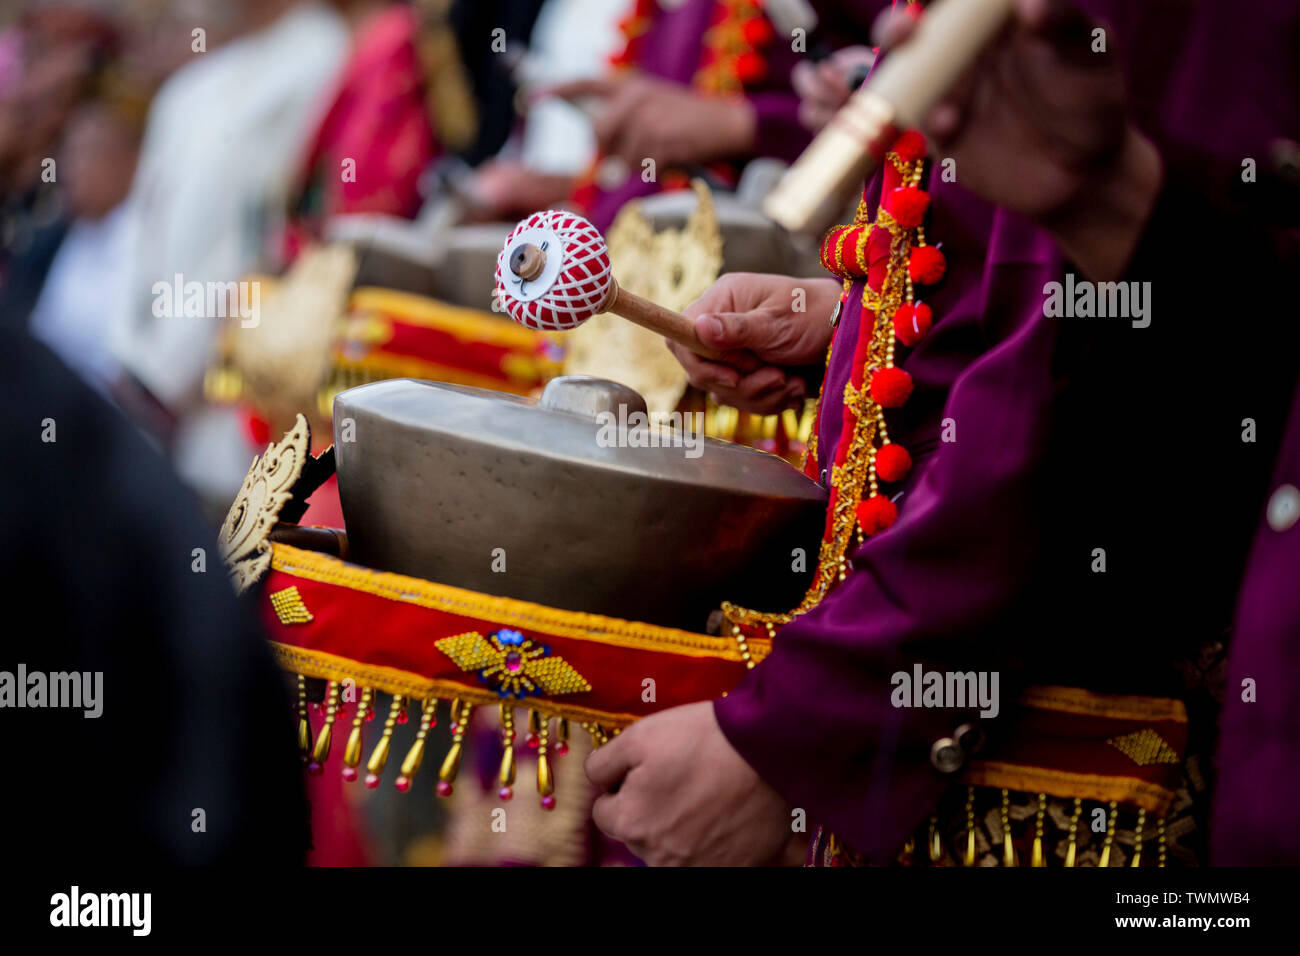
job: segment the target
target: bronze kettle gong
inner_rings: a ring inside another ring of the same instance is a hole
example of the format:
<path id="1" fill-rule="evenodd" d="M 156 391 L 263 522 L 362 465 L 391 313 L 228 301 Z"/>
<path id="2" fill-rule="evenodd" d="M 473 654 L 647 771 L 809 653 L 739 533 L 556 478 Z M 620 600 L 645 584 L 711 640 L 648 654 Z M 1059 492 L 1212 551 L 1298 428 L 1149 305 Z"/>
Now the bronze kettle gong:
<path id="1" fill-rule="evenodd" d="M 709 614 L 725 599 L 762 610 L 785 610 L 797 604 L 809 584 L 825 515 L 826 495 L 821 487 L 775 455 L 701 436 L 682 436 L 682 432 L 660 429 L 657 441 L 634 427 L 617 431 L 613 422 L 636 423 L 646 404 L 637 392 L 608 380 L 574 376 L 554 379 L 537 402 L 485 389 L 406 379 L 381 381 L 344 391 L 334 401 L 334 432 L 339 492 L 354 563 L 553 607 L 703 631 Z"/>

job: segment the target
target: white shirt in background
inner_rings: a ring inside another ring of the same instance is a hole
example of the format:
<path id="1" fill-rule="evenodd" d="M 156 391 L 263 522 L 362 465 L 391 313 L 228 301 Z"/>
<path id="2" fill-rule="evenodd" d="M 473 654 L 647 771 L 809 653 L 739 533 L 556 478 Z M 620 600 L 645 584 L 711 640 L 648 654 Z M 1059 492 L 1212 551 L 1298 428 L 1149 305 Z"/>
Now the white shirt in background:
<path id="1" fill-rule="evenodd" d="M 121 365 L 181 418 L 175 461 L 182 476 L 206 498 L 234 497 L 252 455 L 234 410 L 203 406 L 202 384 L 223 319 L 153 315 L 154 283 L 172 284 L 178 273 L 185 283 L 238 281 L 256 267 L 268 237 L 274 235 L 306 143 L 328 104 L 349 47 L 349 35 L 341 16 L 313 2 L 294 7 L 270 25 L 206 53 L 199 53 L 165 83 L 152 104 L 132 192 L 131 251 L 125 260 L 127 291 L 113 323 L 112 348 Z"/>
<path id="2" fill-rule="evenodd" d="M 624 39 L 617 27 L 618 20 L 627 13 L 627 4 L 600 0 L 551 0 L 543 5 L 531 36 L 525 78 L 530 86 L 542 88 L 573 80 L 602 77 L 610 73 L 609 57 L 620 51 Z M 549 174 L 576 175 L 584 172 L 595 156 L 595 142 L 589 118 L 579 109 L 561 100 L 545 98 L 532 106 L 524 124 L 519 158 L 530 168 Z"/>

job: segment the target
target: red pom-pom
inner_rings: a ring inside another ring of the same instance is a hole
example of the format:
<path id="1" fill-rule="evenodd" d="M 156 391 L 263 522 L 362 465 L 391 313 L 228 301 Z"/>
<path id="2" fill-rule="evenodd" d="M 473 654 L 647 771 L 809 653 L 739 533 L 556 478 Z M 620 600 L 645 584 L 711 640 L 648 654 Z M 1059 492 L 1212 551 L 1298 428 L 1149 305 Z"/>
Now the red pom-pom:
<path id="1" fill-rule="evenodd" d="M 935 284 L 943 277 L 946 267 L 946 261 L 941 251 L 934 246 L 920 246 L 912 249 L 910 254 L 908 267 L 910 276 L 913 282 L 924 284 Z"/>
<path id="2" fill-rule="evenodd" d="M 767 44 L 772 38 L 774 34 L 773 28 L 766 18 L 762 16 L 756 16 L 744 22 L 741 29 L 742 34 L 746 42 L 752 46 L 759 46 Z"/>
<path id="3" fill-rule="evenodd" d="M 929 306 L 922 303 L 912 304 L 905 303 L 897 309 L 894 319 L 895 333 L 900 342 L 909 347 L 915 346 L 932 327 L 932 311 Z"/>
<path id="4" fill-rule="evenodd" d="M 255 413 L 249 412 L 245 420 L 245 431 L 252 444 L 259 447 L 271 441 L 271 428 L 268 421 Z"/>
<path id="5" fill-rule="evenodd" d="M 888 482 L 894 482 L 901 481 L 909 473 L 912 463 L 911 456 L 903 446 L 892 442 L 884 444 L 877 452 L 875 464 L 878 477 L 882 480 Z"/>
<path id="6" fill-rule="evenodd" d="M 859 524 L 867 536 L 886 529 L 892 525 L 897 517 L 897 509 L 893 502 L 888 498 L 879 494 L 875 494 L 859 502 L 856 511 Z"/>
<path id="7" fill-rule="evenodd" d="M 889 193 L 885 200 L 885 208 L 903 228 L 914 228 L 920 225 L 924 218 L 929 205 L 929 197 L 927 193 L 916 187 L 909 186 L 896 188 Z"/>
<path id="8" fill-rule="evenodd" d="M 902 369 L 895 367 L 887 367 L 876 370 L 872 375 L 870 385 L 872 399 L 884 408 L 896 408 L 904 404 L 911 393 L 913 386 L 911 376 Z"/>
<path id="9" fill-rule="evenodd" d="M 923 157 L 927 151 L 927 145 L 923 135 L 917 129 L 910 129 L 901 134 L 891 147 L 892 152 L 904 163 L 911 163 Z"/>
<path id="10" fill-rule="evenodd" d="M 744 83 L 753 83 L 763 78 L 767 70 L 767 65 L 763 57 L 756 53 L 746 52 L 737 57 L 735 63 L 735 75 Z"/>

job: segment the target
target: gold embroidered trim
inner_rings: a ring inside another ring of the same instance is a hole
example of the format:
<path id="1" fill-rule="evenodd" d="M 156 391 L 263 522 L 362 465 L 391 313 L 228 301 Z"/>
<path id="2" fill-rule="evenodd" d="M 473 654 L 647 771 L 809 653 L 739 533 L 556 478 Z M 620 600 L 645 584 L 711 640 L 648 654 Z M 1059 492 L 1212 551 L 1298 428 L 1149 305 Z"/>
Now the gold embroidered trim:
<path id="1" fill-rule="evenodd" d="M 1100 694 L 1077 688 L 1045 685 L 1028 687 L 1021 695 L 1019 701 L 1022 706 L 1113 719 L 1156 722 L 1167 721 L 1186 723 L 1188 719 L 1185 704 L 1177 699 L 1131 695 L 1112 695 Z"/>
<path id="2" fill-rule="evenodd" d="M 437 699 L 459 699 L 474 705 L 498 705 L 502 699 L 496 692 L 475 684 L 463 684 L 455 681 L 430 679 L 416 673 L 379 665 L 368 665 L 327 652 L 307 650 L 272 641 L 270 646 L 280 668 L 308 677 L 338 681 L 351 679 L 360 687 L 366 687 L 418 700 Z M 620 729 L 639 719 L 639 715 L 599 710 L 563 702 L 536 700 L 527 705 L 541 712 L 586 724 L 597 724 L 608 729 Z"/>
<path id="3" fill-rule="evenodd" d="M 488 595 L 388 572 L 379 572 L 346 563 L 334 557 L 273 542 L 272 568 L 294 576 L 344 587 L 386 599 L 521 628 L 618 647 L 740 662 L 744 661 L 732 639 L 579 612 L 566 611 L 514 599 Z M 759 661 L 770 652 L 770 641 L 755 638 L 748 643 L 751 655 Z"/>
<path id="4" fill-rule="evenodd" d="M 894 363 L 895 334 L 892 321 L 899 306 L 912 300 L 913 294 L 907 267 L 912 241 L 911 231 L 900 226 L 893 216 L 879 208 L 875 222 L 863 230 L 859 255 L 865 265 L 865 238 L 877 227 L 886 229 L 891 235 L 889 261 L 879 294 L 863 282 L 862 303 L 876 315 L 874 328 L 860 328 L 859 335 L 870 335 L 863 386 L 859 388 L 848 382 L 844 391 L 844 405 L 854 416 L 844 463 L 831 465 L 829 472 L 830 485 L 837 490 L 828 533 L 821 542 L 814 579 L 800 604 L 789 612 L 777 613 L 745 609 L 725 601 L 721 610 L 733 626 L 766 626 L 770 638 L 774 636 L 774 627 L 783 625 L 820 604 L 835 585 L 845 580 L 851 568 L 849 550 L 864 539 L 855 512 L 862 498 L 878 493 L 874 451 L 877 439 L 888 440 L 882 408 L 870 398 L 870 372 Z M 924 165 L 923 159 L 905 165 L 891 152 L 890 161 L 901 168 L 904 183 L 919 184 Z M 867 223 L 869 212 L 864 198 L 855 213 L 854 225 Z M 924 237 L 920 227 L 915 231 L 919 242 Z M 852 285 L 846 278 L 846 292 Z"/>
<path id="5" fill-rule="evenodd" d="M 1057 798 L 1075 798 L 1106 803 L 1113 801 L 1141 808 L 1158 815 L 1167 813 L 1175 796 L 1172 790 L 1151 782 L 1132 777 L 1074 773 L 1066 771 L 991 761 L 978 761 L 962 775 L 962 782 L 969 785 L 994 787 L 1031 793 L 1043 792 Z"/>

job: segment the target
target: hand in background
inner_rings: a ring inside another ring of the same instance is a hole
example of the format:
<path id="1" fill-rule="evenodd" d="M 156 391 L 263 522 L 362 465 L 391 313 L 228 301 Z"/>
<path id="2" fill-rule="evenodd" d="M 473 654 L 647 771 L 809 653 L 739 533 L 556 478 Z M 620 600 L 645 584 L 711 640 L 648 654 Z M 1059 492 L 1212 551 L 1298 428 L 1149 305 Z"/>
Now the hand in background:
<path id="1" fill-rule="evenodd" d="M 465 218 L 470 221 L 491 221 L 515 219 L 561 203 L 567 198 L 574 184 L 570 177 L 540 173 L 517 161 L 493 159 L 481 164 L 463 186 L 463 196 L 466 200 Z"/>
<path id="2" fill-rule="evenodd" d="M 635 74 L 565 83 L 548 90 L 545 94 L 579 102 L 592 98 L 601 101 L 594 108 L 593 128 L 599 150 L 606 155 L 619 157 L 638 173 L 645 158 L 653 158 L 658 165 L 701 163 L 751 152 L 756 129 L 755 112 L 745 99 L 701 94 L 684 85 Z"/>
<path id="3" fill-rule="evenodd" d="M 801 60 L 795 66 L 791 76 L 792 86 L 800 98 L 799 120 L 807 128 L 815 132 L 821 129 L 847 100 L 853 91 L 852 81 L 856 70 L 865 72 L 875 61 L 875 52 L 868 46 L 853 46 L 839 49 L 820 62 Z"/>
<path id="4" fill-rule="evenodd" d="M 1160 155 L 1135 125 L 1128 111 L 1124 76 L 1109 31 L 1067 0 L 1017 0 L 1010 25 L 926 118 L 922 128 L 942 157 L 953 159 L 956 183 L 993 203 L 1025 215 L 1047 228 L 1081 269 L 1095 279 L 1113 278 L 1121 272 L 1153 207 L 1162 176 Z M 916 18 L 895 10 L 878 19 L 875 30 L 883 50 L 902 45 L 918 26 Z"/>

